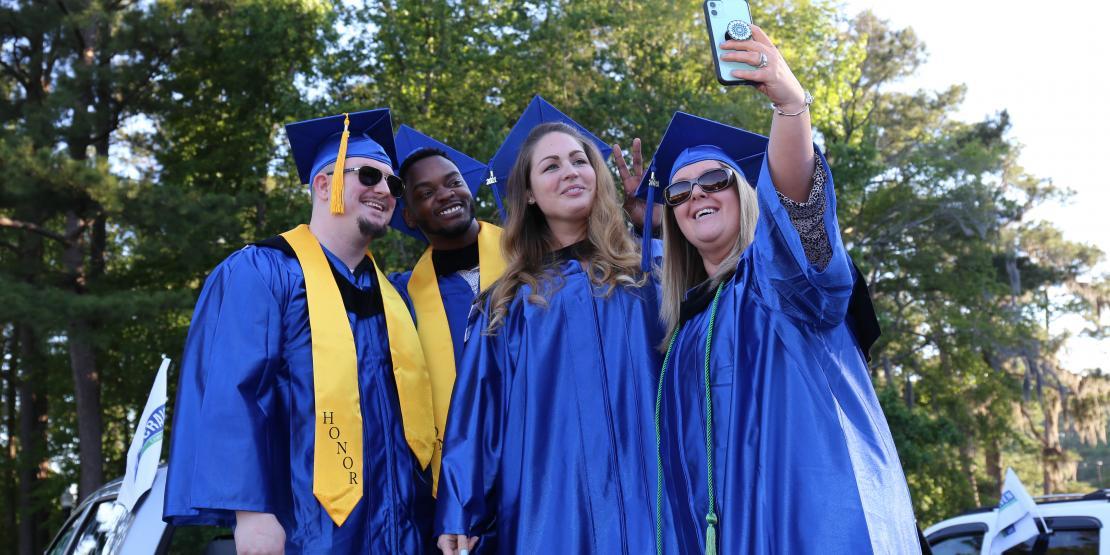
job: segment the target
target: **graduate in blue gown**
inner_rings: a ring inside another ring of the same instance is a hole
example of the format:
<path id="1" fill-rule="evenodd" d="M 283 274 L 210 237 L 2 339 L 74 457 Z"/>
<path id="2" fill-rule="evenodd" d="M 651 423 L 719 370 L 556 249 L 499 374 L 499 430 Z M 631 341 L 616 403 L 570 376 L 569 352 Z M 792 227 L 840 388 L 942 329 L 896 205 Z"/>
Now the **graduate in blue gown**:
<path id="1" fill-rule="evenodd" d="M 392 130 L 387 109 L 350 114 L 349 139 L 344 134 L 344 115 L 288 125 L 287 130 L 302 181 L 312 186 L 312 223 L 230 254 L 208 277 L 198 301 L 182 359 L 181 375 L 174 407 L 164 518 L 172 525 L 235 525 L 235 541 L 240 553 L 422 553 L 432 549 L 430 525 L 434 509 L 428 468 L 433 442 L 430 387 L 412 320 L 402 300 L 368 255 L 371 240 L 386 231 L 401 183 L 392 173 Z M 333 411 L 322 409 L 334 401 L 323 380 L 338 375 L 349 381 L 338 384 L 344 398 Z M 331 359 L 321 346 L 345 352 Z M 327 366 L 327 372 L 318 372 L 317 363 Z"/>
<path id="2" fill-rule="evenodd" d="M 392 227 L 429 244 L 411 271 L 396 275 L 392 279 L 411 302 L 432 385 L 437 441 L 431 464 L 433 481 L 438 480 L 441 456 L 442 434 L 445 429 L 457 362 L 461 357 L 468 315 L 476 298 L 502 275 L 505 266 L 501 251 L 501 227 L 476 219 L 476 205 L 474 196 L 485 179 L 486 165 L 406 125 L 401 125 L 395 137 L 400 163 L 398 174 L 406 183 L 405 193 L 399 200 L 392 221 Z"/>
<path id="3" fill-rule="evenodd" d="M 478 551 L 512 553 L 643 553 L 653 549 L 651 406 L 659 360 L 656 290 L 639 270 L 639 250 L 626 229 L 617 195 L 602 152 L 609 149 L 541 99 L 535 99 L 498 154 L 514 162 L 505 183 L 504 206 L 508 214 L 502 243 L 508 264 L 504 277 L 480 299 L 482 307 L 470 327 L 450 407 L 437 504 L 436 531 L 442 551 L 450 554 L 495 530 L 497 541 L 479 544 Z"/>
<path id="4" fill-rule="evenodd" d="M 657 393 L 660 493 L 660 552 L 751 554 L 810 553 L 895 554 L 920 552 L 909 492 L 892 438 L 872 385 L 863 350 L 848 317 L 856 277 L 844 247 L 837 222 L 833 180 L 822 156 L 813 148 L 807 107 L 811 101 L 764 34 L 756 28 L 754 41 L 731 41 L 729 59 L 767 67 L 733 75 L 754 81 L 775 105 L 770 139 L 680 112 L 675 114 L 650 166 L 663 187 L 646 182 L 640 189 L 663 201 L 663 318 L 671 331 Z"/>

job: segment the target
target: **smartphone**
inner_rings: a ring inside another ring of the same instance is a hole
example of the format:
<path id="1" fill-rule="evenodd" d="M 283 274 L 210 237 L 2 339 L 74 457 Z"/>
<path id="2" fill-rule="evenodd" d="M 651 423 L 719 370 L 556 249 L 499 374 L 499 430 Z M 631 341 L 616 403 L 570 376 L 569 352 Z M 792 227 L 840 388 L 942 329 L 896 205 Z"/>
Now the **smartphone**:
<path id="1" fill-rule="evenodd" d="M 703 5 L 713 61 L 717 80 L 723 85 L 751 85 L 750 81 L 735 78 L 730 74 L 734 70 L 751 70 L 756 68 L 745 63 L 722 61 L 719 57 L 724 53 L 730 51 L 720 49 L 720 44 L 726 40 L 726 34 L 731 22 L 738 21 L 750 25 L 752 21 L 749 5 L 746 0 L 707 0 Z"/>

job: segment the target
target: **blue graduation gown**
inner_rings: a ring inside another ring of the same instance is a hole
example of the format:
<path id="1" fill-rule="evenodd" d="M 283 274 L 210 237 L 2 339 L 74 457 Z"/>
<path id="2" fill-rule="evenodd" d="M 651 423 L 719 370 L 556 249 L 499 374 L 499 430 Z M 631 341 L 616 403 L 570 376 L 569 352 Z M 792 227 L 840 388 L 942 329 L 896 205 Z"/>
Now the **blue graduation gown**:
<path id="1" fill-rule="evenodd" d="M 578 261 L 559 262 L 562 285 L 543 308 L 523 300 L 531 292 L 523 286 L 496 335 L 483 335 L 488 319 L 481 313 L 472 322 L 456 380 L 446 433 L 437 507 L 436 533 L 464 533 L 481 536 L 495 530 L 493 545 L 480 545 L 481 551 L 511 553 L 644 553 L 653 549 L 652 488 L 654 481 L 651 409 L 659 363 L 658 294 L 650 283 L 642 288 L 618 287 L 606 298 L 592 286 Z"/>
<path id="2" fill-rule="evenodd" d="M 313 470 L 314 404 L 311 342 L 303 273 L 292 251 L 250 245 L 227 258 L 209 275 L 197 304 L 181 364 L 181 375 L 172 418 L 171 446 L 164 518 L 173 525 L 208 524 L 232 526 L 236 509 L 276 514 L 287 535 L 286 553 L 423 553 L 433 549 L 430 527 L 434 509 L 429 471 L 421 469 L 405 440 L 388 345 L 388 338 L 374 271 L 367 258 L 353 273 L 336 257 L 324 249 L 339 279 L 345 280 L 344 296 L 357 350 L 364 439 L 364 495 L 342 527 L 337 527 L 312 493 Z"/>
<path id="3" fill-rule="evenodd" d="M 725 284 L 720 297 L 712 345 L 710 376 L 713 411 L 714 486 L 717 506 L 719 553 L 738 554 L 826 553 L 920 553 L 909 491 L 890 432 L 874 391 L 862 351 L 844 319 L 853 287 L 853 273 L 839 233 L 831 173 L 826 185 L 827 208 L 824 221 L 834 256 L 823 272 L 808 264 L 798 235 L 778 198 L 765 161 L 758 184 L 760 215 L 753 244 L 742 254 L 733 279 Z M 708 506 L 705 419 L 704 352 L 710 310 L 708 301 L 690 308 L 691 299 L 692 291 L 684 308 L 692 312 L 679 333 L 664 381 L 661 408 L 662 461 L 664 474 L 664 544 L 666 553 L 701 553 L 704 547 Z M 700 298 L 709 301 L 714 290 L 710 290 Z"/>
<path id="4" fill-rule="evenodd" d="M 469 313 L 472 305 L 476 297 L 469 285 L 457 272 L 438 276 L 437 281 L 453 344 L 455 361 L 461 360 L 462 352 Z M 411 270 L 403 273 L 390 275 L 390 279 L 394 284 L 412 310 L 411 296 L 408 291 L 408 284 L 411 277 Z M 419 326 L 419 320 L 415 324 Z"/>

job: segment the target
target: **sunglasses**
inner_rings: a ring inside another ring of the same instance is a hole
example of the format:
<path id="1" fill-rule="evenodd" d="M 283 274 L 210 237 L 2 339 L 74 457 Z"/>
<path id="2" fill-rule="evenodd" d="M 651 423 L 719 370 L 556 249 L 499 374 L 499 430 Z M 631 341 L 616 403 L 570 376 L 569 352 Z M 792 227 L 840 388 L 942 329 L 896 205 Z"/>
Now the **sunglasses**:
<path id="1" fill-rule="evenodd" d="M 665 203 L 672 207 L 680 205 L 687 201 L 692 195 L 693 186 L 697 185 L 706 193 L 715 193 L 728 187 L 736 182 L 733 172 L 722 168 L 706 171 L 694 180 L 677 181 L 664 188 L 663 195 Z"/>
<path id="2" fill-rule="evenodd" d="M 358 167 L 345 169 L 343 173 L 357 172 L 359 181 L 363 186 L 370 187 L 374 187 L 384 178 L 392 196 L 399 198 L 403 195 L 405 187 L 404 183 L 401 178 L 394 175 L 386 175 L 380 170 L 374 167 L 367 165 Z M 330 175 L 334 172 L 327 172 Z"/>

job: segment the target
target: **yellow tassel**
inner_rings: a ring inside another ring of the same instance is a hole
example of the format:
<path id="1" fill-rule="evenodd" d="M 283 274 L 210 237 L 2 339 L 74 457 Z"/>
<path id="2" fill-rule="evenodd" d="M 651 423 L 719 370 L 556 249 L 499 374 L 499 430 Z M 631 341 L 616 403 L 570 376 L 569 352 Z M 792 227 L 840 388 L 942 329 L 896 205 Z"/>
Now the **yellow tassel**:
<path id="1" fill-rule="evenodd" d="M 344 200 L 345 166 L 345 158 L 347 149 L 349 134 L 349 116 L 345 112 L 344 127 L 340 142 L 332 180 L 330 195 L 330 205 L 331 213 L 337 215 L 343 214 L 345 210 Z"/>

